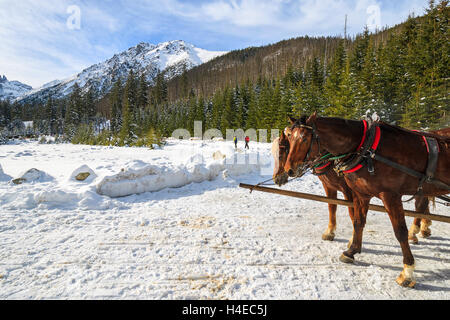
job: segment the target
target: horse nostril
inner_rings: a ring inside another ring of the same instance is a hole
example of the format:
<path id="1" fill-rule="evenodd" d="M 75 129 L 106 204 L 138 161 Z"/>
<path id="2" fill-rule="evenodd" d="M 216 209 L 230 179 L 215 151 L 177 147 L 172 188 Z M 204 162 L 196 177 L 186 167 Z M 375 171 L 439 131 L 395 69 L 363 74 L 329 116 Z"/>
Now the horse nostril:
<path id="1" fill-rule="evenodd" d="M 288 174 L 290 177 L 294 177 L 295 173 L 294 174 L 294 170 L 290 169 L 288 172 Z"/>

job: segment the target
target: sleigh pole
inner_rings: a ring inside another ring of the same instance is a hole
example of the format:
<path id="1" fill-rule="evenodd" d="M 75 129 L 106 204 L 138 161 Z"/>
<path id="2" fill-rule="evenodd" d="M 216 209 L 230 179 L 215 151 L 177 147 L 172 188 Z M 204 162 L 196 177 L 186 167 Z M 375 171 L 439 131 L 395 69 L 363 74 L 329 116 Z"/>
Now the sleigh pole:
<path id="1" fill-rule="evenodd" d="M 320 202 L 337 205 L 345 206 L 350 207 L 354 207 L 353 202 L 344 200 L 336 199 L 331 199 L 326 197 L 315 195 L 291 191 L 251 185 L 245 184 L 240 184 L 240 188 L 247 189 L 253 191 L 257 191 L 274 194 L 297 198 Z M 416 218 L 425 219 L 447 223 L 450 223 L 450 217 L 440 215 L 420 213 L 413 211 L 408 210 L 404 210 L 405 216 Z M 375 205 L 369 204 L 369 210 L 374 211 L 386 213 L 386 209 L 382 206 Z"/>

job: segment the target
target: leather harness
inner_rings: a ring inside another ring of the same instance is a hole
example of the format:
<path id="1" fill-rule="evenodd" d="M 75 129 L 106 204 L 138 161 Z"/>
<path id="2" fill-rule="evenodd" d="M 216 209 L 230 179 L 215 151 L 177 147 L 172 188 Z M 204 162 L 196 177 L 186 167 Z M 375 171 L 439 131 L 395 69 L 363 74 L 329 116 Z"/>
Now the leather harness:
<path id="1" fill-rule="evenodd" d="M 335 170 L 338 174 L 347 174 L 354 173 L 358 171 L 363 168 L 365 164 L 368 166 L 368 170 L 371 175 L 375 174 L 373 162 L 371 155 L 377 151 L 379 144 L 381 140 L 381 130 L 377 123 L 370 123 L 364 119 L 363 121 L 364 131 L 363 135 L 362 140 L 355 154 L 351 155 L 349 159 L 337 163 Z"/>
<path id="2" fill-rule="evenodd" d="M 358 171 L 366 165 L 370 174 L 374 176 L 375 172 L 373 164 L 373 159 L 395 168 L 403 172 L 419 179 L 419 183 L 417 195 L 421 194 L 423 190 L 423 185 L 425 182 L 450 191 L 450 186 L 449 186 L 441 181 L 435 179 L 435 175 L 440 151 L 438 142 L 435 138 L 422 135 L 424 141 L 427 148 L 428 156 L 427 168 L 425 174 L 416 171 L 394 162 L 377 154 L 376 152 L 381 139 L 381 130 L 378 123 L 369 123 L 365 120 L 363 120 L 364 132 L 361 144 L 356 153 L 348 160 L 338 164 L 335 169 L 338 174 L 350 174 Z"/>

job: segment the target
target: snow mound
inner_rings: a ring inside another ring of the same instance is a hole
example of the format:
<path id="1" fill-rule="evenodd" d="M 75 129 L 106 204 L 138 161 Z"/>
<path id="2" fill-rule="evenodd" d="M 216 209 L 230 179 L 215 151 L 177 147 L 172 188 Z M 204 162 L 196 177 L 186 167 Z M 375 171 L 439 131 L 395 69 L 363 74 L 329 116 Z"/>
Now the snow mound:
<path id="1" fill-rule="evenodd" d="M 34 200 L 36 204 L 37 205 L 45 203 L 49 204 L 58 205 L 64 205 L 64 204 L 76 202 L 78 199 L 76 194 L 68 193 L 64 191 L 60 190 L 53 190 L 51 191 L 42 191 L 34 195 Z"/>
<path id="2" fill-rule="evenodd" d="M 222 172 L 227 171 L 226 177 L 230 175 L 235 176 L 256 172 L 259 168 L 259 165 L 244 164 L 228 164 L 226 160 L 218 161 L 213 161 L 206 164 L 201 154 L 193 156 L 183 165 L 169 167 L 163 166 L 148 165 L 138 168 L 136 166 L 124 169 L 116 175 L 104 177 L 97 185 L 96 189 L 98 194 L 114 198 L 121 197 L 148 192 L 156 192 L 168 188 L 178 188 L 193 183 L 199 183 L 213 180 L 219 176 Z"/>
<path id="3" fill-rule="evenodd" d="M 12 177 L 4 173 L 3 169 L 2 168 L 0 164 L 0 182 L 9 181 L 13 178 Z"/>
<path id="4" fill-rule="evenodd" d="M 160 167 L 149 165 L 141 169 L 130 168 L 112 176 L 105 177 L 97 186 L 97 194 L 113 197 L 120 197 L 147 192 L 152 192 L 161 190 L 168 187 L 180 187 L 188 183 L 187 171 L 181 170 L 171 170 L 165 167 Z"/>
<path id="5" fill-rule="evenodd" d="M 109 198 L 99 196 L 98 194 L 93 191 L 88 190 L 79 192 L 71 192 L 58 189 L 52 189 L 48 190 L 16 193 L 18 192 L 5 192 L 0 195 L 0 205 L 3 205 L 5 209 L 11 210 L 24 209 L 29 210 L 37 208 L 42 209 L 56 209 L 56 208 L 64 210 L 104 210 L 109 209 L 113 206 Z"/>
<path id="6" fill-rule="evenodd" d="M 30 182 L 45 182 L 52 181 L 53 177 L 44 172 L 34 168 L 27 171 L 20 175 L 20 177 L 14 180 L 13 181 L 14 184 L 20 184 Z"/>
<path id="7" fill-rule="evenodd" d="M 88 166 L 86 165 L 82 165 L 82 166 L 73 171 L 73 172 L 70 177 L 71 182 L 72 181 L 89 183 L 93 181 L 97 176 L 93 170 Z"/>

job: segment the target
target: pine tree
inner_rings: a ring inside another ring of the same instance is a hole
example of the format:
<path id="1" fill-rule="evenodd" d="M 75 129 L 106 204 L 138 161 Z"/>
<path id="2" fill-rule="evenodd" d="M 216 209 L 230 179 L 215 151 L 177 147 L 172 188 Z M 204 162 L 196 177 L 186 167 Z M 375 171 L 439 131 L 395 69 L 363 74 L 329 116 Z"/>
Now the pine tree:
<path id="1" fill-rule="evenodd" d="M 131 145 L 133 141 L 133 134 L 131 128 L 131 115 L 130 113 L 131 109 L 129 100 L 125 98 L 123 103 L 122 118 L 122 125 L 119 134 L 119 142 L 121 146 L 127 145 Z M 127 89 L 125 89 L 125 94 L 127 93 Z"/>
<path id="2" fill-rule="evenodd" d="M 193 90 L 190 91 L 189 98 L 188 107 L 189 113 L 187 127 L 188 129 L 191 133 L 192 136 L 194 132 L 194 122 L 200 119 L 197 119 L 198 111 L 197 112 L 198 106 L 196 96 Z"/>
<path id="3" fill-rule="evenodd" d="M 46 103 L 44 115 L 46 126 L 44 134 L 52 135 L 56 134 L 57 117 L 56 112 L 56 108 L 54 104 L 54 100 L 50 96 Z"/>
<path id="4" fill-rule="evenodd" d="M 110 124 L 112 133 L 117 134 L 121 131 L 122 123 L 122 113 L 123 105 L 122 84 L 120 78 L 114 84 L 110 98 L 111 114 L 111 119 Z"/>
<path id="5" fill-rule="evenodd" d="M 95 92 L 94 94 L 94 88 L 89 88 L 89 89 L 83 98 L 84 112 L 82 119 L 83 117 L 83 121 L 86 125 L 93 122 L 96 115 Z"/>
<path id="6" fill-rule="evenodd" d="M 249 94 L 248 111 L 247 116 L 246 129 L 258 129 L 263 127 L 261 125 L 262 121 L 262 117 L 258 102 L 259 98 L 259 94 L 256 89 L 257 88 L 251 88 Z"/>
<path id="7" fill-rule="evenodd" d="M 233 90 L 228 87 L 227 87 L 223 93 L 223 98 L 224 108 L 222 113 L 220 126 L 223 134 L 225 135 L 227 129 L 232 129 L 234 128 L 236 109 L 235 111 L 234 100 L 234 94 Z"/>
<path id="8" fill-rule="evenodd" d="M 137 85 L 134 73 L 130 71 L 125 87 L 123 95 L 122 123 L 122 126 L 119 135 L 119 140 L 122 145 L 131 145 L 138 137 L 138 131 L 137 120 L 138 116 L 137 109 Z"/>
<path id="9" fill-rule="evenodd" d="M 144 111 L 146 107 L 147 107 L 149 102 L 148 93 L 149 87 L 146 78 L 145 74 L 144 73 L 140 76 L 139 81 L 139 83 L 137 93 L 137 111 L 136 109 L 137 115 L 137 119 L 136 119 L 138 127 L 141 128 L 144 126 L 144 116 L 145 112 Z"/>
<path id="10" fill-rule="evenodd" d="M 167 102 L 168 100 L 168 95 L 167 82 L 164 77 L 164 75 L 160 72 L 158 72 L 155 82 L 155 86 L 153 90 L 153 97 L 154 101 L 153 102 L 159 105 L 160 105 Z M 186 91 L 186 98 L 188 94 Z"/>
<path id="11" fill-rule="evenodd" d="M 82 102 L 81 89 L 77 83 L 74 84 L 73 90 L 70 96 L 69 96 L 65 119 L 65 133 L 68 138 L 71 139 L 75 133 L 76 129 L 81 123 L 81 117 L 83 104 Z"/>

